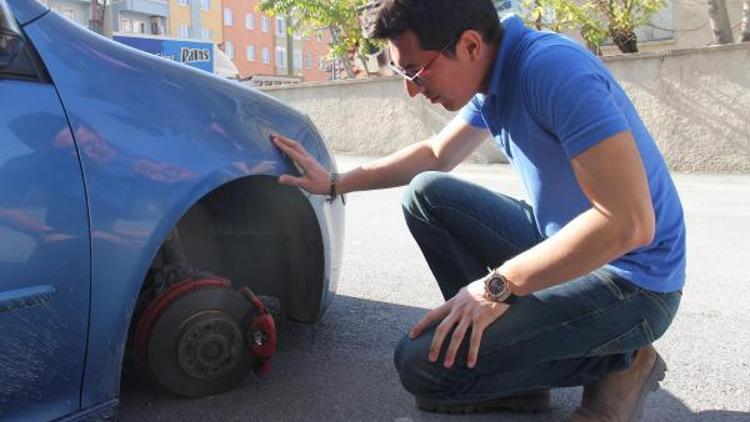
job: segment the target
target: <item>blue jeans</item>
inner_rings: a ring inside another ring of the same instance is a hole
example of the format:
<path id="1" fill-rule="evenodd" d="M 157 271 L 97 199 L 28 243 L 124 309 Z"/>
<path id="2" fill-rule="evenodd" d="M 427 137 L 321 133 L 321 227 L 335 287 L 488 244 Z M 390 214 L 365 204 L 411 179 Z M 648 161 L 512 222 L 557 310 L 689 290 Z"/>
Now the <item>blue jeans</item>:
<path id="1" fill-rule="evenodd" d="M 659 293 L 646 290 L 602 268 L 589 274 L 517 299 L 505 314 L 488 327 L 482 337 L 477 365 L 473 370 L 466 366 L 469 333 L 460 349 L 454 367 L 447 370 L 441 363 L 449 342 L 444 344 L 440 358 L 434 363 L 427 359 L 434 328 L 413 339 L 404 337 L 395 351 L 395 364 L 404 387 L 415 396 L 450 403 L 469 403 L 546 388 L 586 385 L 611 372 L 630 367 L 636 349 L 651 343 L 665 332 L 673 319 L 681 298 L 681 292 Z M 522 202 L 439 172 L 429 172 L 416 176 L 405 193 L 403 206 L 407 224 L 424 255 L 446 300 L 452 297 L 465 285 L 486 275 L 489 267 L 496 267 L 544 239 L 536 227 L 531 207 Z"/>

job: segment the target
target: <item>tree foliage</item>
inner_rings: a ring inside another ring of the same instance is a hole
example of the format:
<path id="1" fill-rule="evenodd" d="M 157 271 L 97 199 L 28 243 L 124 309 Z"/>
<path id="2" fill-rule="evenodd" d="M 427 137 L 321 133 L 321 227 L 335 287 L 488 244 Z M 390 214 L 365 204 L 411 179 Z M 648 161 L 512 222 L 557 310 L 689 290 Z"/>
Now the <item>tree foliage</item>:
<path id="1" fill-rule="evenodd" d="M 570 29 L 578 30 L 590 49 L 596 53 L 600 54 L 600 47 L 607 39 L 611 39 L 623 53 L 638 52 L 635 29 L 648 23 L 649 19 L 666 5 L 666 0 L 585 0 L 581 1 L 567 0 L 524 0 L 523 7 L 524 13 L 527 23 L 535 25 L 539 29 L 547 29 L 559 32 Z"/>
<path id="2" fill-rule="evenodd" d="M 330 55 L 347 60 L 348 54 L 352 52 L 368 52 L 376 49 L 372 41 L 365 38 L 358 18 L 359 10 L 364 7 L 368 0 L 260 0 L 259 9 L 263 12 L 273 15 L 291 16 L 293 24 L 289 31 L 293 30 L 302 33 L 323 29 L 329 31 L 331 35 L 331 48 Z"/>

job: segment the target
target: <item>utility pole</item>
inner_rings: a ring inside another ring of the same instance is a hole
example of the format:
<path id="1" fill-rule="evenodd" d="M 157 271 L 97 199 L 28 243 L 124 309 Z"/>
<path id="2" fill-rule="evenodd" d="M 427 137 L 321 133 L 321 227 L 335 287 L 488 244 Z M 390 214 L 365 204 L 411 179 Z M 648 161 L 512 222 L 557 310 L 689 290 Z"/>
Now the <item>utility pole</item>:
<path id="1" fill-rule="evenodd" d="M 113 8 L 115 0 L 103 0 L 103 9 L 101 15 L 103 21 L 101 25 L 102 30 L 101 34 L 106 37 L 112 40 L 114 31 L 113 16 Z"/>
<path id="2" fill-rule="evenodd" d="M 294 56 L 293 52 L 294 46 L 294 42 L 291 29 L 292 29 L 292 20 L 290 15 L 285 16 L 286 28 L 286 40 L 287 62 L 287 76 L 294 76 Z"/>

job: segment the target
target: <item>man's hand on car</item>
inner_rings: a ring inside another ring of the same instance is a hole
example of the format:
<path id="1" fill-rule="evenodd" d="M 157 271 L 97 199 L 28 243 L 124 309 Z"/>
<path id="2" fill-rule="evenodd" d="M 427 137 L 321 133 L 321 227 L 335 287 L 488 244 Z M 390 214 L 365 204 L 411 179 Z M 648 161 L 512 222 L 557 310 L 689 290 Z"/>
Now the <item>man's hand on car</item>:
<path id="1" fill-rule="evenodd" d="M 299 177 L 288 175 L 283 175 L 278 178 L 279 183 L 286 185 L 299 187 L 313 194 L 326 194 L 330 192 L 331 174 L 318 163 L 316 159 L 307 152 L 304 147 L 297 142 L 279 135 L 271 135 L 271 141 L 295 163 L 301 173 Z"/>
<path id="2" fill-rule="evenodd" d="M 470 368 L 474 368 L 477 362 L 480 343 L 484 330 L 493 322 L 507 311 L 509 304 L 491 301 L 484 297 L 484 278 L 471 283 L 460 290 L 455 296 L 431 311 L 413 327 L 409 335 L 413 338 L 419 336 L 426 329 L 442 319 L 435 330 L 428 356 L 429 360 L 433 362 L 437 361 L 444 341 L 449 333 L 453 330 L 449 346 L 446 352 L 443 364 L 448 368 L 452 367 L 455 362 L 455 358 L 468 329 L 471 328 L 470 345 L 466 364 Z"/>

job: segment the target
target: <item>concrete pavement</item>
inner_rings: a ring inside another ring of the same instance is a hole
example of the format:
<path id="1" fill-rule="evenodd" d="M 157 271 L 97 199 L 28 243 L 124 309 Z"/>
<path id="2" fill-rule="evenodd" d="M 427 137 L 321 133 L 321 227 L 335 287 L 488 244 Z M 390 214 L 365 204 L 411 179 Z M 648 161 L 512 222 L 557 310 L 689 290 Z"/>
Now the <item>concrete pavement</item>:
<path id="1" fill-rule="evenodd" d="M 580 396 L 580 388 L 560 389 L 553 393 L 553 411 L 528 417 L 503 413 L 469 416 L 439 416 L 416 410 L 409 395 L 401 387 L 392 364 L 392 351 L 403 334 L 430 309 L 441 303 L 441 296 L 415 243 L 410 238 L 399 207 L 402 188 L 348 195 L 345 262 L 336 300 L 319 324 L 309 325 L 279 321 L 279 348 L 269 375 L 264 380 L 248 379 L 239 389 L 220 396 L 192 400 L 180 399 L 151 389 L 134 381 L 124 383 L 119 418 L 124 421 L 147 420 L 170 421 L 490 421 L 559 421 L 575 407 Z M 685 207 L 688 227 L 688 279 L 681 308 L 669 332 L 656 344 L 670 368 L 660 390 L 648 397 L 644 421 L 750 421 L 750 314 L 747 309 L 750 298 L 750 276 L 745 268 L 750 264 L 750 175 L 676 174 L 675 179 Z M 467 164 L 457 168 L 458 175 L 511 195 L 523 196 L 522 185 L 508 166 Z M 368 160 L 362 157 L 338 156 L 339 167 L 344 171 Z"/>

